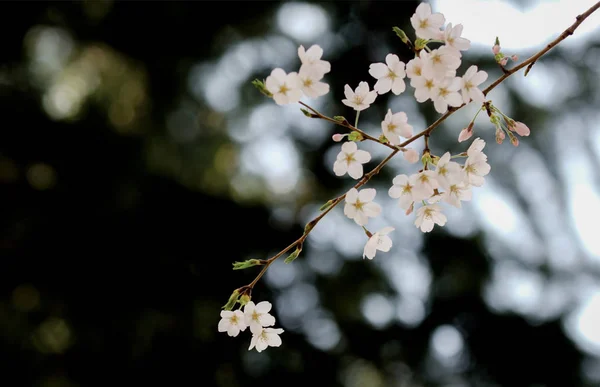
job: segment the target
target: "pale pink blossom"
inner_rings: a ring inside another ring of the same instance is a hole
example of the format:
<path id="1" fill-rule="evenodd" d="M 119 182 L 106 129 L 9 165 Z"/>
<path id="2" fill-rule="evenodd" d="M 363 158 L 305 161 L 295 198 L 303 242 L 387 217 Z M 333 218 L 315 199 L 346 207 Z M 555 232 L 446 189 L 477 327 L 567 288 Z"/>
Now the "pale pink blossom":
<path id="1" fill-rule="evenodd" d="M 399 60 L 398 56 L 394 54 L 388 54 L 385 59 L 386 63 L 374 63 L 370 65 L 369 72 L 370 75 L 377 79 L 374 89 L 378 94 L 385 94 L 391 90 L 396 96 L 405 91 L 406 86 L 404 80 L 406 76 L 405 67 L 405 63 Z"/>
<path id="2" fill-rule="evenodd" d="M 420 3 L 410 20 L 412 26 L 415 30 L 417 36 L 426 39 L 436 39 L 440 37 L 441 29 L 445 22 L 445 18 L 443 14 L 439 13 L 432 13 L 431 6 L 427 3 Z"/>
<path id="3" fill-rule="evenodd" d="M 407 116 L 405 112 L 392 113 L 391 109 L 389 109 L 384 119 L 381 123 L 382 132 L 388 140 L 392 145 L 396 145 L 401 144 L 400 137 L 409 138 L 413 135 L 413 130 L 412 126 L 408 124 L 407 120 Z"/>
<path id="4" fill-rule="evenodd" d="M 347 173 L 351 177 L 354 179 L 360 179 L 363 175 L 363 164 L 364 164 L 370 161 L 371 157 L 370 153 L 366 151 L 358 149 L 356 143 L 352 141 L 348 141 L 343 144 L 335 162 L 333 168 L 334 172 L 337 176 L 341 176 Z"/>

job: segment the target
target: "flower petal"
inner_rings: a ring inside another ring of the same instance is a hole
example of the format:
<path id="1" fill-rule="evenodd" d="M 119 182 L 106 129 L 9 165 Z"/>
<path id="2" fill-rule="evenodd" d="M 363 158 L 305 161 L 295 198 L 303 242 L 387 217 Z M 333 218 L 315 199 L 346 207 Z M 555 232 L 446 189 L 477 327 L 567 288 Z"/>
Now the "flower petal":
<path id="1" fill-rule="evenodd" d="M 370 65 L 368 73 L 376 79 L 379 79 L 384 77 L 388 74 L 389 70 L 387 65 L 383 63 L 374 63 Z"/>
<path id="2" fill-rule="evenodd" d="M 358 194 L 358 199 L 362 202 L 370 202 L 375 198 L 376 194 L 376 189 L 372 188 L 365 188 L 367 189 L 362 189 Z"/>

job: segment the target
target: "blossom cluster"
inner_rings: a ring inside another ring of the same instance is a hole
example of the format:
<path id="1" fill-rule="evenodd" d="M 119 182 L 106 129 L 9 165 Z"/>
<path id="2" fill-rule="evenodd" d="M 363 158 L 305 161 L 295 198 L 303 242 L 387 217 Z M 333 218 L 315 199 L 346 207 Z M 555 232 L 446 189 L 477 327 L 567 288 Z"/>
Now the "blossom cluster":
<path id="1" fill-rule="evenodd" d="M 343 142 L 333 164 L 333 172 L 337 177 L 347 175 L 358 182 L 342 196 L 328 202 L 321 210 L 344 201 L 344 214 L 364 230 L 368 238 L 363 251 L 363 258 L 373 259 L 378 251 L 388 252 L 392 247 L 392 240 L 389 235 L 395 228 L 387 226 L 373 233 L 366 228 L 370 220 L 382 214 L 382 206 L 375 202 L 377 191 L 373 188 L 360 188 L 397 152 L 402 152 L 405 160 L 412 164 L 421 161 L 423 167 L 410 174 L 400 174 L 394 177 L 388 193 L 408 215 L 415 211 L 414 225 L 423 232 L 431 232 L 435 225 L 444 226 L 448 218 L 443 214 L 442 202 L 460 209 L 462 201 L 471 201 L 473 188 L 482 186 L 491 169 L 487 155 L 483 152 L 486 142 L 478 136 L 463 153 L 452 155 L 449 151 L 440 156 L 432 154 L 429 148 L 429 136 L 433 126 L 415 135 L 406 112 L 388 109 L 381 122 L 381 132 L 374 137 L 358 128 L 359 115 L 376 101 L 377 97 L 390 92 L 397 96 L 407 91 L 407 82 L 414 90 L 414 97 L 418 103 L 431 102 L 439 115 L 473 102 L 480 107 L 468 126 L 459 133 L 458 142 L 467 141 L 473 134 L 474 120 L 480 112 L 485 111 L 496 128 L 496 142 L 500 143 L 508 135 L 513 145 L 518 146 L 518 140 L 513 132 L 526 137 L 531 133 L 526 125 L 507 116 L 489 102 L 480 87 L 489 75 L 473 64 L 459 75 L 463 52 L 470 48 L 470 40 L 462 36 L 463 24 L 446 23 L 444 15 L 433 12 L 429 4 L 421 2 L 410 19 L 416 39 L 412 42 L 402 30 L 394 29 L 402 41 L 412 49 L 415 56 L 405 63 L 394 53 L 387 54 L 384 61 L 370 64 L 368 74 L 375 79 L 372 89 L 368 81 L 361 81 L 354 90 L 348 83 L 344 87 L 344 99 L 340 102 L 357 112 L 354 127 L 342 116 L 326 117 L 299 100 L 304 97 L 317 98 L 330 92 L 330 86 L 322 81 L 325 75 L 331 71 L 331 64 L 322 58 L 324 49 L 315 44 L 307 50 L 302 45 L 297 49 L 301 64 L 298 71 L 288 72 L 276 67 L 263 82 L 256 80 L 255 85 L 279 105 L 299 102 L 313 112 L 302 109 L 305 115 L 334 122 L 348 129 L 348 134 L 335 133 L 331 138 L 336 142 Z M 222 312 L 218 330 L 234 337 L 249 327 L 253 335 L 249 349 L 255 348 L 260 352 L 270 346 L 280 346 L 282 328 L 272 328 L 276 319 L 269 314 L 272 305 L 265 301 L 255 304 L 248 299 L 240 302 L 235 291 L 233 297 Z M 364 174 L 364 165 L 371 161 L 371 154 L 357 145 L 368 139 L 394 149 L 394 153 L 368 174 Z M 297 242 L 296 249 L 285 262 L 292 262 L 302 250 L 302 243 L 321 216 L 308 225 L 302 238 Z M 268 260 L 252 260 L 240 263 L 233 268 L 243 268 L 270 263 L 281 255 L 284 251 Z M 499 65 L 504 66 L 509 59 L 501 53 L 498 39 L 492 50 Z M 420 155 L 417 150 L 404 146 L 425 135 L 425 146 Z M 243 310 L 231 311 L 236 302 L 243 304 Z M 262 274 L 264 269 L 250 286 L 250 289 Z M 460 164 L 456 159 L 465 159 Z"/>
<path id="2" fill-rule="evenodd" d="M 281 328 L 271 328 L 275 323 L 275 317 L 269 313 L 272 307 L 271 303 L 267 301 L 263 301 L 255 304 L 251 300 L 245 304 L 243 312 L 239 309 L 234 311 L 228 310 L 222 310 L 220 314 L 221 318 L 218 324 L 218 332 L 226 332 L 230 336 L 235 337 L 242 331 L 249 327 L 252 337 L 249 350 L 256 349 L 259 353 L 269 347 L 277 347 L 281 345 L 282 341 L 279 335 L 285 331 Z"/>
<path id="3" fill-rule="evenodd" d="M 331 66 L 329 62 L 321 59 L 323 52 L 322 48 L 317 45 L 313 45 L 307 50 L 301 45 L 298 49 L 298 54 L 301 64 L 299 71 L 287 73 L 282 68 L 274 68 L 265 81 L 266 90 L 271 93 L 275 102 L 280 105 L 299 102 L 303 95 L 313 99 L 329 93 L 329 85 L 321 81 L 326 73 L 330 72 Z"/>

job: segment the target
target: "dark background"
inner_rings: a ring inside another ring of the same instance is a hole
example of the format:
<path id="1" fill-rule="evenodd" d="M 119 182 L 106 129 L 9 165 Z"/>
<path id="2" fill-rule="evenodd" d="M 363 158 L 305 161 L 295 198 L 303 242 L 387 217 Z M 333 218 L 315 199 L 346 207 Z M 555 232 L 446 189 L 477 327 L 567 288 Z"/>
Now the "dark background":
<path id="1" fill-rule="evenodd" d="M 259 353 L 246 351 L 251 338 L 247 331 L 234 339 L 216 331 L 220 309 L 234 289 L 251 281 L 258 270 L 231 271 L 231 262 L 270 256 L 300 236 L 304 224 L 319 205 L 349 187 L 350 181 L 332 175 L 328 150 L 340 146 L 327 140 L 337 129 L 320 122 L 325 133 L 312 142 L 293 135 L 295 123 L 283 134 L 290 139 L 305 171 L 293 193 L 268 193 L 260 178 L 241 169 L 243 143 L 234 141 L 231 127 L 248 118 L 252 108 L 269 102 L 249 84 L 253 78 L 265 78 L 276 65 L 255 70 L 239 86 L 239 105 L 221 112 L 190 88 L 190 73 L 208 73 L 202 63 L 214 63 L 236 43 L 279 37 L 295 50 L 300 43 L 307 48 L 314 42 L 298 42 L 277 31 L 275 20 L 281 2 L 201 2 L 66 1 L 1 3 L 0 132 L 0 384 L 6 386 L 102 386 L 119 383 L 210 386 L 303 385 L 318 383 L 329 386 L 599 386 L 599 361 L 579 346 L 565 330 L 564 320 L 584 299 L 576 296 L 584 273 L 588 284 L 599 284 L 598 266 L 579 245 L 572 225 L 565 224 L 580 262 L 565 271 L 548 262 L 546 249 L 534 265 L 519 256 L 519 242 L 510 246 L 494 238 L 494 232 L 479 225 L 463 236 L 439 228 L 416 243 L 397 238 L 390 254 L 378 252 L 374 261 L 362 261 L 360 251 L 340 251 L 339 244 L 307 241 L 304 253 L 288 269 L 282 263 L 256 285 L 252 300 L 273 302 L 277 325 L 285 329 L 282 346 Z M 556 181 L 559 212 L 569 198 L 548 138 L 555 138 L 552 124 L 568 111 L 594 110 L 598 75 L 585 59 L 597 57 L 597 44 L 590 40 L 586 52 L 553 51 L 542 61 L 577 70 L 575 95 L 550 109 L 532 104 L 518 92 L 518 83 L 507 83 L 502 99 L 511 101 L 511 116 L 528 124 L 533 133 L 517 148 L 494 144 L 493 129 L 483 121 L 480 135 L 489 145 L 493 179 L 514 197 L 525 223 L 537 216 L 510 165 L 520 150 L 542 159 Z M 418 2 L 316 2 L 330 16 L 331 51 L 323 56 L 333 64 L 327 79 L 333 92 L 318 106 L 325 114 L 355 116 L 340 103 L 344 84 L 373 83 L 365 70 L 392 50 L 406 62 L 411 55 L 390 30 L 399 25 L 412 36 L 408 21 Z M 397 300 L 406 296 L 393 286 L 380 261 L 396 259 L 403 266 L 403 253 L 427 271 L 424 298 L 425 314 L 412 325 L 392 318 L 377 326 L 365 317 L 366 310 L 386 309 L 380 304 L 364 309 L 366 295 Z M 536 314 L 535 306 L 544 306 L 543 296 L 529 309 L 491 307 L 486 291 L 502 261 L 542 279 L 542 296 L 557 278 L 567 306 L 552 315 Z M 469 118 L 458 126 L 444 126 L 436 150 L 459 149 L 456 137 Z M 365 120 L 375 130 L 395 96 L 380 97 Z M 488 69 L 492 81 L 499 73 L 488 53 L 476 52 L 464 60 Z M 415 118 L 415 132 L 437 116 L 430 104 L 414 105 L 412 109 L 422 115 L 422 124 Z M 372 180 L 383 198 L 395 171 L 390 168 Z M 431 341 L 438 331 L 442 348 L 460 336 L 459 350 L 445 357 Z M 341 241 L 346 237 L 332 222 L 318 225 Z M 585 118 L 571 137 L 589 138 Z M 241 174 L 260 186 L 249 191 L 238 181 Z M 330 269 L 317 270 L 319 258 L 332 261 Z M 331 345 L 318 346 L 327 335 L 340 335 Z M 294 58 L 280 65 L 289 71 L 299 62 Z M 483 215 L 465 209 L 471 223 Z M 548 243 L 545 234 L 533 225 L 533 234 Z M 597 168 L 599 156 L 583 146 Z M 598 174 L 584 179 L 597 188 Z M 293 120 L 309 120 L 293 109 Z"/>

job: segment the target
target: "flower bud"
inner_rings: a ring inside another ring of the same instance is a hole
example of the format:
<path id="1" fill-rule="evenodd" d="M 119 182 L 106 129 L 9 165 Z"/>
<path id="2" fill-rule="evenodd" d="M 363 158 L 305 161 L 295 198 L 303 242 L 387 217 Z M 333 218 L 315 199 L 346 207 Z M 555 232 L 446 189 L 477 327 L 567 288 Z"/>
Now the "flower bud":
<path id="1" fill-rule="evenodd" d="M 496 54 L 500 53 L 500 46 L 496 44 L 496 45 L 493 46 L 492 51 L 495 54 L 493 55 L 498 55 Z"/>
<path id="2" fill-rule="evenodd" d="M 505 66 L 506 66 L 506 65 L 508 61 L 508 57 L 504 57 L 499 63 L 501 64 L 499 65 Z"/>
<path id="3" fill-rule="evenodd" d="M 512 55 L 511 58 L 513 61 L 517 61 L 518 60 L 518 56 L 515 54 L 516 55 Z"/>
<path id="4" fill-rule="evenodd" d="M 347 134 L 341 134 L 337 133 L 333 135 L 332 138 L 333 141 L 338 142 L 342 141 L 345 136 L 347 136 Z"/>
<path id="5" fill-rule="evenodd" d="M 515 122 L 514 129 L 520 136 L 529 136 L 530 134 L 530 129 L 524 123 L 520 122 Z"/>
<path id="6" fill-rule="evenodd" d="M 458 138 L 458 142 L 462 142 L 470 138 L 473 134 L 473 127 L 474 123 L 472 121 L 466 128 L 462 129 L 460 133 Z"/>
<path id="7" fill-rule="evenodd" d="M 505 138 L 505 134 L 503 130 L 499 127 L 498 126 L 495 133 L 496 141 L 498 144 L 502 144 L 502 143 Z"/>
<path id="8" fill-rule="evenodd" d="M 406 149 L 403 153 L 405 160 L 412 164 L 418 162 L 419 158 L 419 155 L 417 151 L 413 149 Z"/>
<path id="9" fill-rule="evenodd" d="M 519 141 L 517 137 L 511 132 L 508 132 L 511 144 L 516 147 L 519 145 Z"/>

